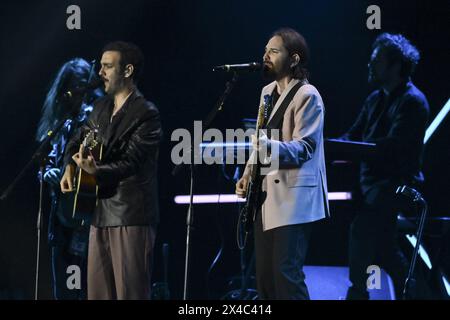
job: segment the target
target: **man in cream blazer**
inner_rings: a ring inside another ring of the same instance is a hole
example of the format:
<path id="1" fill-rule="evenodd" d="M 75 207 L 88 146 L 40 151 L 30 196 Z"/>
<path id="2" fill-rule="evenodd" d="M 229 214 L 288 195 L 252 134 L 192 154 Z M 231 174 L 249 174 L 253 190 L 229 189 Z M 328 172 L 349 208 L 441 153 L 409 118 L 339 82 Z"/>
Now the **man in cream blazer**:
<path id="1" fill-rule="evenodd" d="M 320 95 L 316 88 L 308 83 L 306 77 L 307 73 L 304 67 L 308 57 L 308 49 L 304 38 L 293 29 L 280 29 L 273 34 L 266 47 L 264 57 L 264 77 L 275 80 L 262 89 L 261 103 L 266 95 L 271 95 L 274 105 L 269 117 L 269 124 L 291 89 L 297 90 L 284 114 L 278 137 L 272 135 L 270 139 L 264 134 L 258 139 L 254 138 L 254 147 L 260 150 L 270 150 L 265 159 L 270 159 L 272 168 L 263 181 L 262 190 L 266 192 L 266 198 L 255 220 L 254 230 L 255 236 L 256 271 L 257 288 L 260 299 L 310 299 L 304 279 L 303 267 L 313 222 L 329 216 L 323 140 L 324 106 Z M 247 164 L 243 177 L 236 183 L 236 193 L 244 198 L 251 167 Z M 301 87 L 296 86 L 301 81 Z"/>

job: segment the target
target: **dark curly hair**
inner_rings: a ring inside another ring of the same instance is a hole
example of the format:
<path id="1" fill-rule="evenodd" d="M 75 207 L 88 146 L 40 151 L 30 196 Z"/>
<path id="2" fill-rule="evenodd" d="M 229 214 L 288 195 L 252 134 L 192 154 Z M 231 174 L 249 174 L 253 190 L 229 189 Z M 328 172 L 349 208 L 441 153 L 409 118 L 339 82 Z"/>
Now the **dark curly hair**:
<path id="1" fill-rule="evenodd" d="M 300 60 L 298 64 L 294 67 L 293 66 L 292 75 L 294 78 L 303 80 L 308 78 L 309 74 L 306 66 L 309 59 L 309 49 L 306 41 L 303 36 L 293 29 L 289 28 L 281 28 L 272 33 L 272 37 L 277 36 L 282 37 L 284 47 L 286 48 L 290 56 L 297 54 L 300 56 Z"/>
<path id="2" fill-rule="evenodd" d="M 144 65 L 144 56 L 141 50 L 138 46 L 134 44 L 129 42 L 119 41 L 114 41 L 116 42 L 111 42 L 105 45 L 102 51 L 103 54 L 106 51 L 116 51 L 120 52 L 120 59 L 119 63 L 121 72 L 123 72 L 126 65 L 130 64 L 134 66 L 134 71 L 131 76 L 131 77 L 136 84 L 141 77 L 143 73 Z"/>
<path id="3" fill-rule="evenodd" d="M 416 67 L 420 59 L 420 54 L 416 47 L 411 44 L 409 40 L 402 35 L 398 34 L 383 33 L 377 37 L 373 44 L 373 49 L 378 48 L 386 53 L 388 60 L 392 63 L 400 62 L 401 67 L 400 72 L 400 76 L 404 78 L 408 78 L 413 74 Z"/>

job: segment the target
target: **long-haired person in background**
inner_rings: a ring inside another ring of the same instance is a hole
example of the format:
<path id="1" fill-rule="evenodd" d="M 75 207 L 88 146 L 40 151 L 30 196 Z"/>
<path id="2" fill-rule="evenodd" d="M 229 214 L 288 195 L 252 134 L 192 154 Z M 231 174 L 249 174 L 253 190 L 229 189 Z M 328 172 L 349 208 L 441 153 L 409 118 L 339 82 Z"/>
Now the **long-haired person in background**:
<path id="1" fill-rule="evenodd" d="M 82 58 L 75 58 L 64 63 L 57 73 L 47 94 L 42 110 L 42 115 L 37 129 L 36 140 L 41 143 L 46 137 L 48 132 L 54 129 L 60 121 L 65 121 L 63 127 L 51 142 L 51 151 L 48 155 L 43 177 L 44 181 L 48 184 L 51 198 L 51 207 L 49 219 L 48 240 L 50 248 L 51 262 L 52 286 L 54 299 L 86 299 L 86 264 L 89 223 L 72 219 L 70 213 L 65 210 L 59 184 L 63 170 L 63 156 L 67 142 L 73 134 L 85 121 L 92 108 L 91 103 L 103 94 L 99 89 L 87 92 L 85 96 L 78 94 L 68 95 L 67 92 L 74 91 L 87 83 L 92 72 L 92 66 Z M 72 265 L 78 266 L 81 273 L 81 283 L 76 283 L 68 288 L 67 281 L 72 272 L 67 273 L 67 268 Z"/>

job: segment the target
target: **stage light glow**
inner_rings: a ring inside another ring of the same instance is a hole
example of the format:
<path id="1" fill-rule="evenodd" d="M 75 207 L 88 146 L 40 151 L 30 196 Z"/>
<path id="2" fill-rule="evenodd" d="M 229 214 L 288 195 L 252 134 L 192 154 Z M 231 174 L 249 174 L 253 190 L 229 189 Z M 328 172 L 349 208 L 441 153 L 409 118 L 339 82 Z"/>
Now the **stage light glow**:
<path id="1" fill-rule="evenodd" d="M 194 195 L 193 200 L 193 204 L 204 204 L 225 203 L 233 203 L 244 202 L 247 200 L 242 198 L 238 198 L 236 194 L 211 194 L 207 195 Z M 329 192 L 328 197 L 330 201 L 341 200 L 351 200 L 352 196 L 351 192 Z M 177 204 L 189 204 L 190 200 L 190 195 L 176 195 L 173 201 Z"/>
<path id="2" fill-rule="evenodd" d="M 450 284 L 446 277 L 445 276 L 444 274 L 442 277 L 442 278 L 446 291 L 448 296 L 450 296 Z"/>
<path id="3" fill-rule="evenodd" d="M 422 245 L 420 245 L 419 248 L 418 255 L 419 255 L 430 270 L 432 269 L 432 266 L 431 261 L 426 251 Z M 406 237 L 413 247 L 414 248 L 417 242 L 417 240 L 416 236 L 407 234 Z"/>
<path id="4" fill-rule="evenodd" d="M 424 144 L 426 144 L 434 132 L 442 122 L 450 110 L 450 98 L 427 129 L 425 135 L 424 140 Z"/>

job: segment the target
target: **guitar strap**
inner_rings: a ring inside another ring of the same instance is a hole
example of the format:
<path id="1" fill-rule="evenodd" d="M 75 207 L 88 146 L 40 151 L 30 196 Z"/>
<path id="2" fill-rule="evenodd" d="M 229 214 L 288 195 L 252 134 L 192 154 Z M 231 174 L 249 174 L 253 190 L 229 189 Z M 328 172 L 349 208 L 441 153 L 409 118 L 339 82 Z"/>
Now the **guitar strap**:
<path id="1" fill-rule="evenodd" d="M 266 126 L 268 138 L 270 139 L 270 130 L 273 129 L 277 129 L 281 130 L 283 123 L 284 115 L 286 110 L 293 98 L 300 88 L 301 87 L 307 83 L 306 81 L 300 81 L 295 85 L 293 86 L 285 97 L 281 104 L 274 115 L 267 124 Z M 282 132 L 280 132 L 280 139 L 282 139 Z"/>

